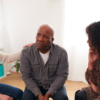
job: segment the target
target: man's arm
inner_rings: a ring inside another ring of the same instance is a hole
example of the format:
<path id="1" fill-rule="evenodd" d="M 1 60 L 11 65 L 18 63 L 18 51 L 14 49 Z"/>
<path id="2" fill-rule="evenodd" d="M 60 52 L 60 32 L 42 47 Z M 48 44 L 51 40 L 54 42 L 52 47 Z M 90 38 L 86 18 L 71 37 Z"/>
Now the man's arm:
<path id="1" fill-rule="evenodd" d="M 48 94 L 53 95 L 57 92 L 57 90 L 61 88 L 64 84 L 68 76 L 68 66 L 69 68 L 68 59 L 67 52 L 66 51 L 62 51 L 62 54 L 61 54 L 58 66 L 57 73 L 56 72 L 57 76 L 57 77 L 52 84 L 47 92 Z"/>
<path id="2" fill-rule="evenodd" d="M 26 87 L 32 92 L 33 92 L 34 95 L 37 96 L 40 94 L 42 94 L 36 83 L 33 79 L 32 74 L 32 70 L 34 69 L 31 68 L 31 64 L 29 59 L 25 50 L 23 50 L 21 55 L 20 62 L 21 60 L 20 69 L 22 76 L 22 78 L 25 83 Z"/>

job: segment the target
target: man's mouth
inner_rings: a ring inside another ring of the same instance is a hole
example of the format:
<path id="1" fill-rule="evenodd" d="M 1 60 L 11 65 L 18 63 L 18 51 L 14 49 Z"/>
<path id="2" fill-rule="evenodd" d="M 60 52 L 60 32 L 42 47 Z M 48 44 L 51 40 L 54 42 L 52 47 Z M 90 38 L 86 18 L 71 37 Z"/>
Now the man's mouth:
<path id="1" fill-rule="evenodd" d="M 40 43 L 37 43 L 39 44 L 37 45 L 42 47 L 44 45 Z"/>

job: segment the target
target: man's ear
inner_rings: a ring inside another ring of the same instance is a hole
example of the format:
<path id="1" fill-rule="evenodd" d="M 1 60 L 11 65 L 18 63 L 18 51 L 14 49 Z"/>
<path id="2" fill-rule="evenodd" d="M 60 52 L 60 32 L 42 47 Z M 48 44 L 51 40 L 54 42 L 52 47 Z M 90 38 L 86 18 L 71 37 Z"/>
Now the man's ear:
<path id="1" fill-rule="evenodd" d="M 52 38 L 52 43 L 54 40 L 54 38 Z"/>

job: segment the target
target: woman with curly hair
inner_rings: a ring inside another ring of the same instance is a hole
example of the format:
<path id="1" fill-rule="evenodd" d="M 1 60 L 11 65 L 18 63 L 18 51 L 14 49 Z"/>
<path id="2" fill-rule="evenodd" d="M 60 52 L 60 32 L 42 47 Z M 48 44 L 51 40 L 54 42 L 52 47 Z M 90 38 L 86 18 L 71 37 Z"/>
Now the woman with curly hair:
<path id="1" fill-rule="evenodd" d="M 88 43 L 90 48 L 89 48 L 88 63 L 88 67 L 85 74 L 85 77 L 89 85 L 88 87 L 83 88 L 83 89 L 76 92 L 75 96 L 75 100 L 100 100 L 100 20 L 99 22 L 95 22 L 86 27 L 86 32 L 88 36 L 88 40 L 87 43 Z"/>

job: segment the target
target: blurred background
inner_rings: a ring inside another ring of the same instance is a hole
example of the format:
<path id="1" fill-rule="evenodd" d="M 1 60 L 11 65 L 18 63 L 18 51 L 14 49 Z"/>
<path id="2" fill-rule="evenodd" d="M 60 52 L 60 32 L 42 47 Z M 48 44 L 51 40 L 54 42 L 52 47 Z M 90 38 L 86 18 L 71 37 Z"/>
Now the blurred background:
<path id="1" fill-rule="evenodd" d="M 99 7 L 100 1 L 98 0 L 0 0 L 0 47 L 2 52 L 9 53 L 15 52 L 22 49 L 25 44 L 31 43 L 35 43 L 35 39 L 37 31 L 40 25 L 45 24 L 51 25 L 54 29 L 54 39 L 55 37 L 54 43 L 55 43 L 65 48 L 68 53 L 69 63 L 69 75 L 68 80 L 77 81 L 81 81 L 86 82 L 85 79 L 85 72 L 87 68 L 88 64 L 88 44 L 86 43 L 88 38 L 87 37 L 85 30 L 86 26 L 93 22 L 98 21 L 100 20 L 100 12 L 99 14 L 100 5 Z M 4 64 L 5 73 L 5 77 L 8 71 L 10 70 L 15 71 L 15 70 L 11 68 L 13 64 Z"/>

